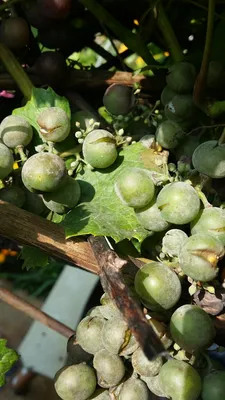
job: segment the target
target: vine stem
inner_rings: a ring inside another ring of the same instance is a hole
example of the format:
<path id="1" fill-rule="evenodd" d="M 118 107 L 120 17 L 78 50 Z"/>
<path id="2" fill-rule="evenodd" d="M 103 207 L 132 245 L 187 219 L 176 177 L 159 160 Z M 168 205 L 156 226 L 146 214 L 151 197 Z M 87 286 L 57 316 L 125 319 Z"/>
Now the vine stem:
<path id="1" fill-rule="evenodd" d="M 75 333 L 72 329 L 55 319 L 51 317 L 47 314 L 13 293 L 8 290 L 4 288 L 0 288 L 0 300 L 1 300 L 10 305 L 16 309 L 26 314 L 32 318 L 38 321 L 47 326 L 51 329 L 57 332 L 66 338 L 70 338 Z"/>
<path id="2" fill-rule="evenodd" d="M 7 70 L 14 80 L 27 100 L 31 98 L 32 91 L 33 87 L 33 85 L 31 81 L 23 69 L 18 61 L 13 54 L 9 48 L 2 43 L 0 41 L 0 58 Z"/>
<path id="3" fill-rule="evenodd" d="M 161 1 L 159 1 L 157 5 L 157 22 L 158 26 L 161 31 L 171 54 L 171 56 L 174 62 L 178 62 L 183 60 L 183 54 L 180 46 L 176 36 L 168 18 L 165 11 Z"/>
<path id="4" fill-rule="evenodd" d="M 210 58 L 211 48 L 213 33 L 214 20 L 215 4 L 215 0 L 209 0 L 208 5 L 208 12 L 207 27 L 205 45 L 200 72 L 196 80 L 193 97 L 196 104 L 199 105 L 201 104 L 203 99 L 205 86 L 207 78 L 208 69 Z"/>

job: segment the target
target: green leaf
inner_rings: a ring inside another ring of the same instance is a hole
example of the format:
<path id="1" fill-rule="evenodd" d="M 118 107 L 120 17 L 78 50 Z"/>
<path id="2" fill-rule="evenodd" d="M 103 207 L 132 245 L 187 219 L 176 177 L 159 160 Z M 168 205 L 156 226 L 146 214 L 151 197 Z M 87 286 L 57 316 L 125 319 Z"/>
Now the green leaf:
<path id="1" fill-rule="evenodd" d="M 56 94 L 52 88 L 48 87 L 47 89 L 39 88 L 33 88 L 31 99 L 27 102 L 25 106 L 20 108 L 14 109 L 12 114 L 20 116 L 24 118 L 31 124 L 34 129 L 34 133 L 36 133 L 34 140 L 35 145 L 39 144 L 43 142 L 41 137 L 39 134 L 39 126 L 37 123 L 37 119 L 41 111 L 46 108 L 53 107 L 58 107 L 63 109 L 67 114 L 70 119 L 71 117 L 71 112 L 69 103 L 67 99 Z"/>
<path id="2" fill-rule="evenodd" d="M 5 375 L 12 367 L 17 361 L 19 359 L 19 355 L 13 350 L 7 347 L 6 348 L 7 340 L 3 339 L 0 339 L 0 387 L 2 387 L 5 383 Z"/>
<path id="3" fill-rule="evenodd" d="M 21 251 L 20 256 L 24 261 L 22 268 L 29 270 L 29 269 L 33 269 L 39 267 L 43 267 L 47 266 L 49 262 L 49 258 L 46 252 L 42 251 L 41 249 L 29 246 L 23 246 L 23 247 Z"/>
<path id="4" fill-rule="evenodd" d="M 164 168 L 164 164 L 159 165 L 159 154 L 155 154 L 154 150 L 145 148 L 141 143 L 136 143 L 122 149 L 114 165 L 102 171 L 96 170 L 93 171 L 86 169 L 83 175 L 79 174 L 77 178 L 81 187 L 81 203 L 68 213 L 61 224 L 65 229 L 67 239 L 73 236 L 91 234 L 95 236 L 107 236 L 113 238 L 117 243 L 124 239 L 130 239 L 135 238 L 141 243 L 150 233 L 142 227 L 138 221 L 133 208 L 124 205 L 117 196 L 114 190 L 114 184 L 118 175 L 124 168 L 131 167 L 135 167 L 144 168 L 165 174 Z M 157 158 L 157 164 L 154 162 Z"/>

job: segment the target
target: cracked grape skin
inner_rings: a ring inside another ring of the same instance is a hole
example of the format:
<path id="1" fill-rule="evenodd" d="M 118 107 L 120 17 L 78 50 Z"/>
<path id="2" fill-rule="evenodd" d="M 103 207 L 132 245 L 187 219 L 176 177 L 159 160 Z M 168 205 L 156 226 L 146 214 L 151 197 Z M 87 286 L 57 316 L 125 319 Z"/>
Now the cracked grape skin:
<path id="1" fill-rule="evenodd" d="M 224 256 L 224 247 L 220 240 L 213 236 L 207 233 L 201 233 L 189 237 L 184 243 L 180 252 L 179 257 L 179 263 L 183 273 L 197 281 L 207 282 L 213 280 L 217 275 L 218 271 L 217 264 L 219 260 Z"/>
<path id="2" fill-rule="evenodd" d="M 140 168 L 125 168 L 120 174 L 117 178 L 114 187 L 117 195 L 124 204 L 130 207 L 137 208 L 141 208 L 146 206 L 150 203 L 153 198 L 155 191 L 155 187 L 153 182 L 151 178 L 149 177 L 148 172 Z"/>
<path id="3" fill-rule="evenodd" d="M 193 187 L 189 184 L 184 182 L 174 182 L 170 183 L 163 187 L 157 196 L 156 203 L 161 212 L 163 218 L 168 222 L 179 225 L 183 225 L 191 222 L 197 215 L 199 211 L 200 207 L 200 200 L 197 193 Z"/>
<path id="4" fill-rule="evenodd" d="M 213 339 L 215 336 L 215 331 L 213 322 L 208 314 L 201 308 L 195 305 L 187 304 L 176 309 L 171 318 L 170 323 L 170 332 L 174 341 L 183 349 L 191 354 L 191 353 L 200 351 L 206 348 L 212 344 Z"/>
<path id="5" fill-rule="evenodd" d="M 33 135 L 33 130 L 30 124 L 23 118 L 19 116 L 11 115 L 4 118 L 0 125 L 0 138 L 4 144 L 8 147 L 13 149 L 19 146 L 23 146 L 25 147 L 31 142 Z"/>
<path id="6" fill-rule="evenodd" d="M 225 244 L 225 210 L 221 208 L 217 207 L 208 207 L 202 210 L 201 210 L 197 217 L 191 223 L 191 231 L 192 235 L 202 233 L 208 233 L 212 235 L 221 241 L 224 246 Z"/>
<path id="7" fill-rule="evenodd" d="M 37 122 L 40 128 L 40 132 L 43 138 L 48 141 L 55 142 L 60 142 L 66 139 L 70 132 L 70 121 L 65 111 L 59 107 L 49 107 L 41 112 L 38 117 Z"/>
<path id="8" fill-rule="evenodd" d="M 141 268 L 140 268 L 136 274 L 134 283 L 136 291 L 140 297 L 144 305 L 151 310 L 156 311 L 168 310 L 175 305 L 178 301 L 181 295 L 181 284 L 179 279 L 175 272 L 168 267 L 164 264 L 159 262 L 153 262 L 146 264 Z"/>
<path id="9" fill-rule="evenodd" d="M 219 145 L 216 140 L 211 140 L 200 144 L 195 150 L 192 157 L 192 162 L 194 167 L 198 172 L 206 175 L 212 178 L 219 179 L 225 177 L 225 144 Z"/>
<path id="10" fill-rule="evenodd" d="M 84 159 L 88 163 L 94 168 L 104 169 L 112 165 L 115 161 L 118 155 L 116 146 L 115 137 L 109 132 L 105 130 L 101 129 L 97 129 L 92 131 L 85 137 L 82 148 Z"/>

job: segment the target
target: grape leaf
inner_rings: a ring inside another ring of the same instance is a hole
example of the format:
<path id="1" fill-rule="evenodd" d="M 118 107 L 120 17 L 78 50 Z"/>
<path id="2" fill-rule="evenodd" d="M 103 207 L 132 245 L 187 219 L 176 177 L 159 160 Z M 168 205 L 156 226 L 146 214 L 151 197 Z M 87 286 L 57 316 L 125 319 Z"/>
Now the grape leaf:
<path id="1" fill-rule="evenodd" d="M 47 266 L 49 262 L 49 258 L 47 253 L 42 250 L 41 249 L 29 246 L 23 246 L 22 250 L 21 251 L 20 256 L 24 261 L 22 268 L 29 270 L 29 269 L 33 269 L 37 267 L 43 267 Z"/>
<path id="2" fill-rule="evenodd" d="M 163 159 L 163 155 L 160 163 L 160 155 L 155 153 L 153 149 L 147 149 L 140 143 L 136 143 L 122 149 L 114 165 L 101 171 L 97 170 L 93 171 L 86 169 L 83 175 L 79 174 L 77 178 L 81 187 L 81 203 L 69 212 L 61 224 L 65 230 L 67 239 L 73 236 L 91 234 L 95 236 L 107 236 L 113 238 L 116 243 L 124 239 L 130 239 L 135 238 L 141 243 L 150 233 L 142 227 L 138 221 L 133 209 L 123 204 L 117 196 L 114 190 L 114 184 L 118 175 L 124 168 L 133 167 L 145 168 L 165 175 Z"/>
<path id="3" fill-rule="evenodd" d="M 37 119 L 41 111 L 46 108 L 51 107 L 58 107 L 63 109 L 67 114 L 70 119 L 71 117 L 71 112 L 69 103 L 67 99 L 56 94 L 52 88 L 48 87 L 47 89 L 39 88 L 35 88 L 33 89 L 31 98 L 24 107 L 18 108 L 13 110 L 12 114 L 20 116 L 26 119 L 30 123 L 34 130 L 34 141 L 35 145 L 39 144 L 43 142 L 39 133 L 39 126 L 37 123 Z"/>
<path id="4" fill-rule="evenodd" d="M 9 371 L 19 358 L 18 354 L 13 350 L 7 347 L 6 348 L 7 340 L 3 339 L 0 339 L 0 387 L 2 387 L 5 383 L 5 374 Z"/>

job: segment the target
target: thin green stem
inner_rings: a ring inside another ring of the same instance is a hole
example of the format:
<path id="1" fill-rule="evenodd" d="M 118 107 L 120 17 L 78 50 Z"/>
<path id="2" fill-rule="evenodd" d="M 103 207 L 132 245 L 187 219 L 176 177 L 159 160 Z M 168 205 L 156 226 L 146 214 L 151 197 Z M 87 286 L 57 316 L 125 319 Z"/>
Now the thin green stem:
<path id="1" fill-rule="evenodd" d="M 201 105 L 202 101 L 203 101 L 204 91 L 206 83 L 209 63 L 210 59 L 211 47 L 213 35 L 214 19 L 215 5 L 215 1 L 217 0 L 208 0 L 208 13 L 207 28 L 205 44 L 202 62 L 200 72 L 197 78 L 194 90 L 194 100 L 197 105 Z"/>
<path id="2" fill-rule="evenodd" d="M 224 128 L 222 133 L 219 139 L 218 144 L 220 145 L 224 143 L 225 143 L 225 128 Z"/>
<path id="3" fill-rule="evenodd" d="M 119 22 L 104 8 L 95 0 L 79 0 L 94 16 L 111 30 L 118 38 L 122 42 L 130 49 L 135 53 L 141 56 L 146 63 L 147 64 L 156 64 L 156 62 L 145 44 L 142 39 L 139 35 L 132 32 L 126 28 Z"/>
<path id="4" fill-rule="evenodd" d="M 157 23 L 159 28 L 162 33 L 169 50 L 172 58 L 174 62 L 178 62 L 183 60 L 183 54 L 180 46 L 176 36 L 168 18 L 166 14 L 163 6 L 161 1 L 159 1 L 157 7 Z"/>
<path id="5" fill-rule="evenodd" d="M 26 99 L 30 99 L 32 93 L 33 85 L 31 81 L 11 51 L 2 43 L 0 43 L 0 58 L 9 73 L 15 81 L 21 91 Z"/>

